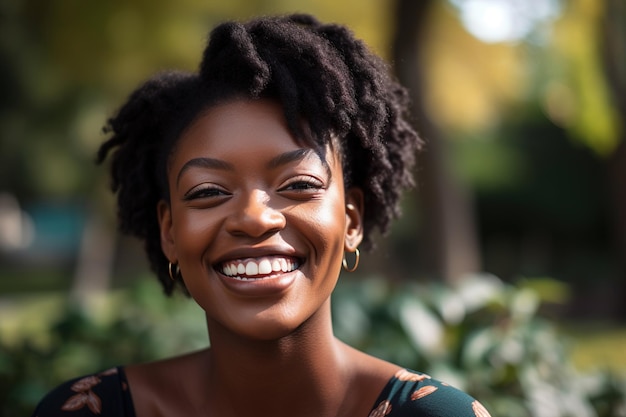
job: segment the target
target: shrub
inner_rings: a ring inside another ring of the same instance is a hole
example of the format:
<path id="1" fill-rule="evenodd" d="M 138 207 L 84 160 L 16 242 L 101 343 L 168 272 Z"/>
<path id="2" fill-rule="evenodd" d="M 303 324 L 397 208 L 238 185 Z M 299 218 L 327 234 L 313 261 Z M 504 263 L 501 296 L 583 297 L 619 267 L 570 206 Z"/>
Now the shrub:
<path id="1" fill-rule="evenodd" d="M 569 359 L 566 342 L 553 323 L 539 316 L 541 301 L 536 292 L 528 288 L 509 285 L 490 275 L 477 275 L 465 279 L 456 289 L 439 284 L 392 284 L 379 279 L 345 283 L 338 288 L 334 302 L 335 333 L 350 344 L 383 358 L 430 374 L 462 389 L 481 400 L 495 416 L 520 417 L 609 417 L 626 416 L 626 380 L 608 372 L 579 373 Z"/>
<path id="2" fill-rule="evenodd" d="M 151 280 L 142 282 L 131 290 L 110 295 L 103 299 L 95 297 L 82 306 L 66 300 L 62 302 L 61 312 L 54 314 L 43 312 L 39 315 L 43 321 L 48 313 L 59 318 L 49 323 L 46 335 L 26 333 L 9 343 L 4 337 L 0 340 L 0 417 L 21 417 L 30 415 L 36 404 L 51 388 L 68 379 L 120 365 L 148 361 L 206 346 L 208 342 L 203 313 L 196 304 L 181 297 L 172 299 L 166 298 L 158 285 Z"/>

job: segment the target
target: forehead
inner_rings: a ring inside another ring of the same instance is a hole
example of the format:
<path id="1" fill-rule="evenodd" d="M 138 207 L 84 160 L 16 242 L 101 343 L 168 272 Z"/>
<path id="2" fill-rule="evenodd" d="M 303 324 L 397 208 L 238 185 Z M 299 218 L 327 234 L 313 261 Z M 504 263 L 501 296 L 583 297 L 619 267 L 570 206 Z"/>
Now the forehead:
<path id="1" fill-rule="evenodd" d="M 194 120 L 180 135 L 170 154 L 168 168 L 172 168 L 188 159 L 200 156 L 207 156 L 215 158 L 239 150 L 241 154 L 250 155 L 250 150 L 260 153 L 278 153 L 305 148 L 312 149 L 324 163 L 334 165 L 337 159 L 332 145 L 319 146 L 308 131 L 306 123 L 300 124 L 302 135 L 297 137 L 289 127 L 282 106 L 277 101 L 266 99 L 233 99 L 222 103 L 212 105 L 200 113 Z"/>
<path id="2" fill-rule="evenodd" d="M 273 135 L 288 136 L 291 141 L 296 142 L 295 138 L 289 130 L 282 108 L 277 102 L 266 100 L 254 100 L 236 99 L 219 104 L 213 105 L 201 112 L 198 116 L 182 134 L 180 139 L 185 140 L 188 136 L 206 135 L 218 138 L 228 135 L 231 139 L 241 136 L 257 136 Z"/>

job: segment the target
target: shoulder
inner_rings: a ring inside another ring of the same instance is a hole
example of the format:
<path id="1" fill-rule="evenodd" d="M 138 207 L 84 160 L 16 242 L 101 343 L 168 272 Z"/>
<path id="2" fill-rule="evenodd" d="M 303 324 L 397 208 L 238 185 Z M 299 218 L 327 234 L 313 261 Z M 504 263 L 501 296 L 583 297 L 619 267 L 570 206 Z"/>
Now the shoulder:
<path id="1" fill-rule="evenodd" d="M 83 376 L 67 381 L 58 386 L 51 391 L 41 400 L 33 414 L 33 417 L 78 416 L 92 416 L 96 415 L 107 416 L 119 416 L 134 417 L 130 395 L 122 368 L 113 368 L 97 374 Z"/>
<path id="2" fill-rule="evenodd" d="M 436 380 L 425 374 L 403 369 L 396 373 L 382 392 L 369 417 L 447 417 L 451 416 L 458 417 L 490 417 L 488 411 L 476 400 L 466 393 L 443 382 Z"/>

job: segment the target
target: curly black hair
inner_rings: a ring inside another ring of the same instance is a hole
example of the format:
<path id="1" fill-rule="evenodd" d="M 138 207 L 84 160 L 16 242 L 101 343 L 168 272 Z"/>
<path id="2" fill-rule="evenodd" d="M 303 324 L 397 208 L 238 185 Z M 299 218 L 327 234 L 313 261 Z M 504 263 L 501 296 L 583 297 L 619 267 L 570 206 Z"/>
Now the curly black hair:
<path id="1" fill-rule="evenodd" d="M 111 136 L 99 149 L 97 159 L 101 164 L 113 150 L 111 164 L 112 190 L 117 193 L 118 220 L 121 231 L 143 239 L 151 267 L 155 271 L 168 295 L 175 287 L 168 274 L 168 261 L 162 252 L 156 206 L 161 199 L 169 200 L 167 177 L 167 160 L 177 139 L 202 111 L 220 102 L 235 98 L 273 98 L 281 103 L 290 129 L 295 137 L 302 137 L 300 120 L 305 120 L 310 129 L 309 142 L 319 148 L 330 142 L 339 144 L 346 186 L 359 186 L 364 192 L 364 247 L 372 247 L 372 234 L 375 228 L 387 233 L 391 220 L 399 215 L 399 200 L 404 189 L 413 185 L 412 167 L 422 142 L 407 119 L 408 97 L 406 90 L 390 76 L 388 65 L 373 53 L 343 25 L 323 24 L 310 15 L 297 15 L 263 17 L 244 22 L 226 22 L 212 30 L 198 73 L 168 72 L 159 74 L 138 88 L 103 129 Z"/>

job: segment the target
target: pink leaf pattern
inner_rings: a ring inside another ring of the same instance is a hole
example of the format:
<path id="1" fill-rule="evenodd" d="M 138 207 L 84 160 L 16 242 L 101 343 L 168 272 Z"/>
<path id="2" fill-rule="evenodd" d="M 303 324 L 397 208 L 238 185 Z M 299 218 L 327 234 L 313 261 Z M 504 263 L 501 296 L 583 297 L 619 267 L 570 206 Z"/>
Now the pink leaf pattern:
<path id="1" fill-rule="evenodd" d="M 409 381 L 418 382 L 422 381 L 426 379 L 430 379 L 432 378 L 428 375 L 424 374 L 419 374 L 411 372 L 405 369 L 402 369 L 397 372 L 396 371 L 395 378 L 396 378 L 401 381 Z"/>
<path id="2" fill-rule="evenodd" d="M 93 375 L 82 378 L 73 384 L 70 388 L 73 391 L 78 393 L 68 399 L 61 408 L 64 411 L 76 411 L 87 406 L 92 413 L 98 415 L 102 413 L 102 402 L 99 396 L 92 391 L 92 388 L 102 382 L 98 376 Z M 105 376 L 117 374 L 117 369 L 113 368 L 98 374 L 101 376 Z"/>
<path id="3" fill-rule="evenodd" d="M 475 400 L 472 404 L 472 408 L 476 417 L 491 417 L 490 414 L 480 402 L 476 401 Z"/>
<path id="4" fill-rule="evenodd" d="M 86 391 L 90 389 L 94 386 L 100 383 L 102 381 L 98 377 L 94 376 L 89 376 L 79 380 L 71 386 L 71 390 L 77 392 L 82 392 Z"/>
<path id="5" fill-rule="evenodd" d="M 74 411 L 78 410 L 82 408 L 86 405 L 87 401 L 87 394 L 83 393 L 79 393 L 69 398 L 64 404 L 61 409 L 64 411 Z"/>
<path id="6" fill-rule="evenodd" d="M 411 395 L 411 400 L 415 401 L 433 393 L 434 392 L 438 389 L 436 386 L 428 385 L 422 387 L 416 391 Z"/>
<path id="7" fill-rule="evenodd" d="M 387 400 L 385 400 L 380 403 L 376 409 L 372 410 L 368 417 L 384 417 L 390 414 L 392 407 L 391 403 Z"/>
<path id="8" fill-rule="evenodd" d="M 87 394 L 87 405 L 90 410 L 95 414 L 101 414 L 101 401 L 99 397 L 92 391 L 88 391 Z"/>
<path id="9" fill-rule="evenodd" d="M 99 374 L 102 376 L 107 376 L 114 375 L 118 373 L 118 369 L 116 368 L 111 368 L 109 369 L 104 371 Z"/>

